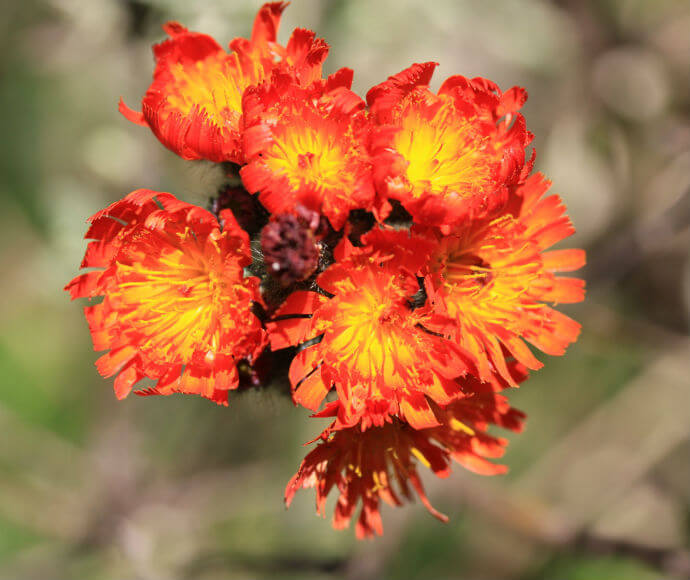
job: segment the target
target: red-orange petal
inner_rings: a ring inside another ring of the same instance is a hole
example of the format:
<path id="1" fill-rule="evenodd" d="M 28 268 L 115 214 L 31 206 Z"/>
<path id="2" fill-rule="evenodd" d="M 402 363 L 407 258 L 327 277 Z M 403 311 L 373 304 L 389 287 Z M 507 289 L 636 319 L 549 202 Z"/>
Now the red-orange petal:
<path id="1" fill-rule="evenodd" d="M 103 302 L 85 309 L 95 349 L 108 351 L 96 363 L 100 373 L 107 377 L 117 375 L 114 385 L 117 398 L 123 398 L 145 377 L 157 380 L 157 385 L 143 394 L 169 394 L 175 392 L 197 394 L 227 405 L 227 391 L 238 387 L 236 364 L 241 358 L 255 358 L 265 347 L 266 339 L 260 322 L 252 312 L 252 301 L 260 301 L 257 278 L 244 278 L 244 269 L 251 261 L 248 236 L 237 224 L 231 214 L 223 214 L 223 231 L 214 216 L 201 208 L 181 202 L 170 194 L 146 190 L 138 190 L 93 216 L 87 236 L 93 238 L 81 267 L 101 268 L 77 277 L 66 287 L 74 298 L 103 296 Z"/>

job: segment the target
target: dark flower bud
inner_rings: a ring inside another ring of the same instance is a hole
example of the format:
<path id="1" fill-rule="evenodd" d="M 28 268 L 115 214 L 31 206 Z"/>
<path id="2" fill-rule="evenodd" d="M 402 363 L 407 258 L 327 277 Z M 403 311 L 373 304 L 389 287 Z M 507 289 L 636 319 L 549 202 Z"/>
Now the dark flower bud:
<path id="1" fill-rule="evenodd" d="M 254 196 L 241 187 L 226 186 L 220 190 L 216 196 L 210 199 L 209 210 L 218 218 L 221 211 L 227 209 L 231 210 L 241 228 L 248 232 L 251 235 L 258 232 L 266 222 L 267 213 Z"/>
<path id="2" fill-rule="evenodd" d="M 288 286 L 296 282 L 307 279 L 317 268 L 321 246 L 311 225 L 318 226 L 318 217 L 308 216 L 303 217 L 290 214 L 277 214 L 263 229 L 261 235 L 261 242 L 266 270 L 274 279 L 284 286 Z"/>
<path id="3" fill-rule="evenodd" d="M 328 228 L 328 224 L 327 220 L 323 219 L 319 213 L 307 208 L 301 204 L 297 204 L 295 207 L 295 214 L 302 224 L 311 230 L 317 239 L 320 239 L 326 235 Z"/>

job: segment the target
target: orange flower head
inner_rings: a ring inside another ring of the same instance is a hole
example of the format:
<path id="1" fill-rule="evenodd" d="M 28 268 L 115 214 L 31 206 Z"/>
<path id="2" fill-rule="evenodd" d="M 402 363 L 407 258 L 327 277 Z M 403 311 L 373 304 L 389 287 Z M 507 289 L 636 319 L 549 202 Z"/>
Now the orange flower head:
<path id="1" fill-rule="evenodd" d="M 435 311 L 452 320 L 452 324 L 434 328 L 438 331 L 450 336 L 477 358 L 481 377 L 487 380 L 494 371 L 510 381 L 505 357 L 511 356 L 533 370 L 542 366 L 526 345 L 525 340 L 549 355 L 562 355 L 568 345 L 576 340 L 581 326 L 545 303 L 574 303 L 584 299 L 584 281 L 576 278 L 556 277 L 556 273 L 574 270 L 584 265 L 585 255 L 582 249 L 543 251 L 575 232 L 557 195 L 543 196 L 551 184 L 539 174 L 535 174 L 516 190 L 505 214 L 472 222 L 444 237 L 438 236 L 426 271 L 425 288 Z"/>
<path id="2" fill-rule="evenodd" d="M 327 496 L 335 486 L 339 491 L 333 519 L 333 527 L 338 530 L 347 527 L 361 501 L 362 506 L 356 525 L 356 536 L 360 539 L 383 533 L 380 506 L 381 501 L 393 506 L 401 506 L 404 500 L 413 500 L 413 489 L 431 514 L 445 522 L 448 518 L 431 507 L 416 468 L 420 463 L 442 478 L 450 475 L 452 459 L 475 473 L 490 475 L 506 473 L 506 467 L 489 461 L 503 455 L 508 440 L 487 434 L 487 427 L 494 425 L 521 432 L 525 415 L 509 406 L 504 396 L 494 393 L 490 385 L 479 386 L 477 381 L 465 384 L 469 394 L 449 404 L 445 409 L 434 407 L 440 424 L 434 428 L 415 430 L 399 419 L 363 431 L 356 427 L 339 430 L 329 428 L 321 435 L 321 441 L 305 458 L 286 488 L 286 503 L 288 507 L 298 489 L 315 488 L 317 513 L 324 516 Z M 333 402 L 322 415 L 338 413 L 339 402 Z"/>
<path id="3" fill-rule="evenodd" d="M 524 118 L 517 111 L 526 99 L 526 92 L 516 86 L 503 94 L 494 83 L 485 79 L 454 76 L 446 80 L 436 95 L 428 87 L 436 62 L 414 65 L 370 90 L 367 99 L 372 113 L 378 124 L 371 141 L 375 181 L 380 198 L 379 207 L 384 216 L 389 209 L 387 199 L 398 199 L 418 223 L 445 228 L 492 212 L 506 203 L 510 188 L 528 175 L 533 161 L 526 161 L 525 150 L 532 137 L 525 127 Z"/>
<path id="4" fill-rule="evenodd" d="M 362 430 L 389 421 L 396 415 L 417 429 L 438 425 L 428 399 L 442 405 L 448 404 L 458 393 L 457 378 L 473 368 L 471 358 L 454 343 L 426 330 L 429 325 L 438 323 L 426 308 L 412 309 L 410 299 L 420 289 L 415 273 L 426 259 L 424 238 L 411 238 L 406 231 L 374 230 L 363 238 L 365 247 L 355 248 L 345 238 L 335 251 L 336 263 L 319 275 L 316 283 L 333 298 L 312 292 L 294 292 L 277 312 L 275 321 L 269 324 L 270 340 L 274 349 L 294 345 L 319 337 L 321 341 L 300 351 L 291 364 L 289 374 L 296 402 L 310 409 L 317 409 L 332 386 L 334 385 L 343 410 L 338 419 L 339 427 L 361 423 Z"/>
<path id="5" fill-rule="evenodd" d="M 263 349 L 266 343 L 261 323 L 252 312 L 252 301 L 259 301 L 258 279 L 244 277 L 244 267 L 251 263 L 248 236 L 238 227 L 230 211 L 221 212 L 222 231 L 217 219 L 207 211 L 180 201 L 168 193 L 138 190 L 93 216 L 87 238 L 92 238 L 81 266 L 94 269 L 75 278 L 66 288 L 74 298 L 103 296 L 102 302 L 85 308 L 95 350 L 109 350 L 95 364 L 104 377 L 117 375 L 114 386 L 117 398 L 124 398 L 141 379 L 148 378 L 157 381 L 157 385 L 137 394 L 169 394 L 177 392 L 200 395 L 227 406 L 227 392 L 238 387 L 237 362 L 242 359 L 254 359 Z"/>
<path id="6" fill-rule="evenodd" d="M 250 39 L 236 38 L 230 44 L 231 53 L 226 52 L 211 36 L 190 31 L 178 23 L 170 22 L 163 27 L 170 38 L 153 48 L 156 64 L 152 83 L 142 101 L 142 112 L 138 113 L 130 109 L 121 101 L 120 110 L 130 121 L 149 127 L 164 145 L 185 159 L 206 159 L 216 162 L 244 163 L 241 142 L 242 95 L 247 88 L 258 84 L 269 78 L 274 70 L 280 70 L 293 76 L 298 82 L 308 84 L 321 79 L 321 66 L 328 53 L 328 45 L 309 31 L 301 29 L 295 30 L 286 47 L 279 46 L 276 41 L 280 18 L 287 2 L 274 2 L 262 5 L 256 17 Z"/>
<path id="7" fill-rule="evenodd" d="M 259 193 L 259 199 L 272 214 L 293 211 L 298 204 L 325 215 L 336 229 L 341 229 L 347 219 L 350 210 L 358 208 L 368 209 L 372 206 L 375 196 L 366 144 L 369 124 L 362 100 L 349 90 L 351 78 L 337 78 L 330 82 L 323 92 L 301 88 L 288 77 L 283 77 L 257 89 L 250 89 L 245 93 L 244 110 L 244 148 L 248 164 L 240 172 L 247 191 Z"/>

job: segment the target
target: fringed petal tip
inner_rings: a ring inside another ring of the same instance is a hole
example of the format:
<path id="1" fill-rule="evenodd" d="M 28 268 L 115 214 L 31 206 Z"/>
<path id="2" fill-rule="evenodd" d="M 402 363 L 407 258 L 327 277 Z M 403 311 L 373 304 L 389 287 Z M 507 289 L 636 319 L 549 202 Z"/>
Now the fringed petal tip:
<path id="1" fill-rule="evenodd" d="M 328 45 L 309 31 L 299 29 L 294 32 L 285 48 L 276 43 L 281 16 L 287 2 L 264 3 L 257 14 L 250 39 L 238 38 L 230 42 L 231 53 L 226 52 L 211 36 L 191 31 L 175 21 L 163 25 L 168 38 L 153 47 L 156 64 L 153 80 L 142 101 L 142 113 L 137 113 L 120 101 L 119 111 L 129 120 L 140 125 L 148 126 L 163 145 L 187 160 L 205 159 L 214 162 L 245 163 L 242 147 L 242 96 L 247 89 L 271 82 L 275 73 L 288 76 L 304 87 L 347 81 L 346 71 L 330 79 L 322 79 L 322 65 L 328 53 Z"/>
<path id="2" fill-rule="evenodd" d="M 288 484 L 285 497 L 288 507 L 298 489 L 316 488 L 317 512 L 322 515 L 328 493 L 335 488 L 338 494 L 333 521 L 334 529 L 346 529 L 359 506 L 360 512 L 354 530 L 359 540 L 383 534 L 380 512 L 381 501 L 393 506 L 401 506 L 405 500 L 413 501 L 413 490 L 431 515 L 445 523 L 449 518 L 434 508 L 427 497 L 417 470 L 422 464 L 440 478 L 446 477 L 450 474 L 452 460 L 478 474 L 497 475 L 506 473 L 507 467 L 489 461 L 502 455 L 508 440 L 487 435 L 487 428 L 493 424 L 519 431 L 524 415 L 507 404 L 505 397 L 494 393 L 492 385 L 484 384 L 478 392 L 450 403 L 445 408 L 434 406 L 438 424 L 433 428 L 416 429 L 398 418 L 363 430 L 357 426 L 339 426 L 341 401 L 330 402 L 317 417 L 336 416 L 336 420 L 314 441 L 318 444 L 309 452 Z"/>
<path id="3" fill-rule="evenodd" d="M 135 111 L 126 105 L 122 97 L 121 96 L 118 105 L 118 109 L 121 114 L 128 120 L 140 126 L 149 126 L 142 112 Z"/>

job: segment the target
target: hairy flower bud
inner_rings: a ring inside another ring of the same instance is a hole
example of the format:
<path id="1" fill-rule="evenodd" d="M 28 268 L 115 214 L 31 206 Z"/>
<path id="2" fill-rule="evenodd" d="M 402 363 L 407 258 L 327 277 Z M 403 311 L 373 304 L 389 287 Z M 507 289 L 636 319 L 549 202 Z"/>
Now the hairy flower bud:
<path id="1" fill-rule="evenodd" d="M 251 235 L 258 232 L 266 222 L 267 214 L 265 210 L 254 197 L 243 188 L 239 187 L 226 186 L 221 189 L 215 197 L 211 198 L 209 206 L 210 211 L 218 218 L 221 211 L 227 209 L 231 210 L 239 225 Z"/>
<path id="2" fill-rule="evenodd" d="M 293 283 L 307 279 L 317 268 L 320 249 L 320 245 L 315 234 L 306 219 L 290 214 L 278 214 L 263 229 L 261 235 L 261 242 L 266 268 L 270 275 L 283 286 L 288 286 Z"/>

